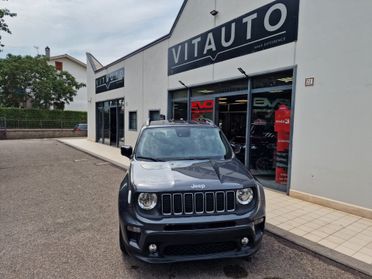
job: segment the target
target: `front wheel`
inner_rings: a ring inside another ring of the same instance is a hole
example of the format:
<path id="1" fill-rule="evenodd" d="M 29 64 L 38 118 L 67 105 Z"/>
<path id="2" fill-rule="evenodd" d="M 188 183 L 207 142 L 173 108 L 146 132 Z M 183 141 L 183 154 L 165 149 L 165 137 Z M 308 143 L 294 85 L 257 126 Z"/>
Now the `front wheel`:
<path id="1" fill-rule="evenodd" d="M 119 224 L 119 242 L 120 250 L 122 251 L 123 255 L 128 255 L 127 249 L 126 249 L 123 237 L 122 236 L 121 226 Z"/>

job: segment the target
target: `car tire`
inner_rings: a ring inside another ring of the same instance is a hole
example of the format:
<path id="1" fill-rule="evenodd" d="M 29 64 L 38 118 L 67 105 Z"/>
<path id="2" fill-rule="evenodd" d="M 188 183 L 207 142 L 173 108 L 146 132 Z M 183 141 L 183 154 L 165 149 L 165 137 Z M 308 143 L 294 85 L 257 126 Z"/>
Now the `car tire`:
<path id="1" fill-rule="evenodd" d="M 127 256 L 128 254 L 127 250 L 125 246 L 124 240 L 122 236 L 122 233 L 120 225 L 119 228 L 119 243 L 120 249 L 122 252 L 122 254 Z"/>

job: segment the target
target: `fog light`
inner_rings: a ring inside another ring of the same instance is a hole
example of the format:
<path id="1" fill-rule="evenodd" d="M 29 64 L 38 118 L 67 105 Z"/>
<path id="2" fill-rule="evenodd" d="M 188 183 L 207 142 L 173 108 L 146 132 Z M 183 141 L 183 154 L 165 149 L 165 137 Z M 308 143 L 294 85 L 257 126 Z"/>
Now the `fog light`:
<path id="1" fill-rule="evenodd" d="M 136 233 L 140 233 L 141 231 L 142 230 L 138 227 L 132 226 L 127 226 L 128 231 L 135 232 Z"/>
<path id="2" fill-rule="evenodd" d="M 152 255 L 153 254 L 157 252 L 157 245 L 155 244 L 150 244 L 149 247 L 149 251 Z"/>
<path id="3" fill-rule="evenodd" d="M 255 225 L 259 224 L 263 222 L 264 222 L 264 218 L 259 218 L 261 219 L 256 219 L 254 222 Z"/>
<path id="4" fill-rule="evenodd" d="M 241 239 L 241 243 L 244 247 L 245 246 L 249 243 L 249 239 L 246 237 L 244 237 Z"/>

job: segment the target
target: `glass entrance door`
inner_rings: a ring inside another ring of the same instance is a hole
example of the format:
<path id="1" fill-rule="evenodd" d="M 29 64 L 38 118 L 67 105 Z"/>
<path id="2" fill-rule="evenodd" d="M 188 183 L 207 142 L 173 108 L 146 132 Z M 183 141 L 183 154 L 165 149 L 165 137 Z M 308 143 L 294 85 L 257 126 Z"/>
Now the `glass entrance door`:
<path id="1" fill-rule="evenodd" d="M 108 102 L 106 102 L 104 103 L 103 112 L 103 143 L 109 145 L 110 143 L 110 108 Z"/>
<path id="2" fill-rule="evenodd" d="M 243 164 L 245 163 L 246 141 L 247 107 L 248 99 L 246 94 L 244 95 L 221 97 L 217 98 L 217 116 L 217 122 L 220 127 L 235 150 L 237 150 L 236 156 Z"/>
<path id="3" fill-rule="evenodd" d="M 114 146 L 118 146 L 124 143 L 124 99 L 118 99 L 101 102 L 96 103 L 96 141 L 105 144 Z"/>
<path id="4" fill-rule="evenodd" d="M 117 107 L 111 107 L 110 110 L 110 145 L 113 146 L 117 146 Z"/>
<path id="5" fill-rule="evenodd" d="M 103 103 L 97 103 L 96 108 L 96 141 L 100 143 L 103 143 Z"/>

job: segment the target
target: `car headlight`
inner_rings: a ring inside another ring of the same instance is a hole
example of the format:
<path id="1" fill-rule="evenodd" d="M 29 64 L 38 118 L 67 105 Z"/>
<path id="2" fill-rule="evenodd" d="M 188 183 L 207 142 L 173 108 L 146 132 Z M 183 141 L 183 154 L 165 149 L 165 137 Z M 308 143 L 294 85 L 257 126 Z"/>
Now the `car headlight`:
<path id="1" fill-rule="evenodd" d="M 247 205 L 248 204 L 253 200 L 253 196 L 254 194 L 252 188 L 246 188 L 238 190 L 237 190 L 236 194 L 236 198 L 239 203 L 243 205 Z"/>
<path id="2" fill-rule="evenodd" d="M 150 210 L 154 208 L 156 206 L 157 202 L 157 195 L 153 193 L 141 193 L 138 197 L 138 204 L 142 209 L 146 210 Z"/>

